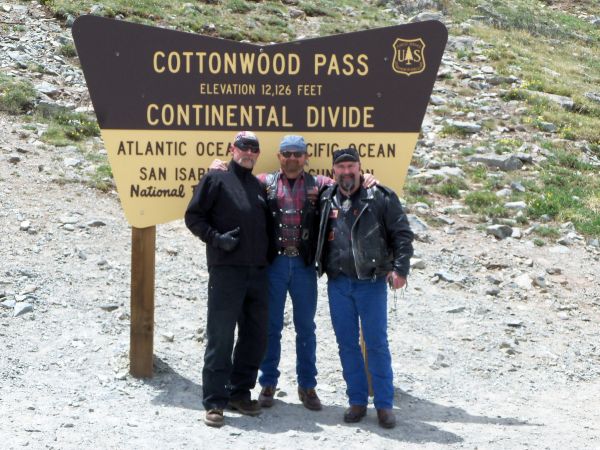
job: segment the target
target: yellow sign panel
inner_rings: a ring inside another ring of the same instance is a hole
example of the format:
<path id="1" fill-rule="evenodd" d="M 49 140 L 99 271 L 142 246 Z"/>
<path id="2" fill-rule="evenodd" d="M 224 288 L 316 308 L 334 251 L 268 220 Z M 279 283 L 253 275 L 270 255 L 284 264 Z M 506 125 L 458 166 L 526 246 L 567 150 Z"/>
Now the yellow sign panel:
<path id="1" fill-rule="evenodd" d="M 159 131 L 155 130 L 103 130 L 102 134 L 108 153 L 110 163 L 127 220 L 133 226 L 141 228 L 182 218 L 195 186 L 206 172 L 214 159 L 229 160 L 227 148 L 233 136 L 228 132 Z M 332 177 L 332 153 L 335 149 L 353 146 L 360 152 L 363 170 L 382 180 L 386 179 L 386 185 L 400 193 L 407 171 L 400 171 L 397 167 L 408 167 L 417 138 L 417 133 L 371 133 L 367 135 L 356 133 L 303 133 L 308 147 L 309 163 L 306 169 L 309 173 Z M 276 170 L 279 165 L 276 155 L 279 143 L 283 135 L 279 132 L 256 133 L 261 145 L 261 153 L 254 174 Z"/>

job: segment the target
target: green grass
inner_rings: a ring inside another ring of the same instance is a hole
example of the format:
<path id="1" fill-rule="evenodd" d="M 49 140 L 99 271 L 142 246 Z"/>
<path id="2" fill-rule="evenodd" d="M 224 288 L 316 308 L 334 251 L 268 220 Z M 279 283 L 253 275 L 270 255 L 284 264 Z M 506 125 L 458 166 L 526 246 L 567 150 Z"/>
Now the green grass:
<path id="1" fill-rule="evenodd" d="M 491 218 L 508 217 L 508 211 L 504 207 L 501 200 L 491 191 L 482 190 L 468 193 L 465 197 L 465 204 L 475 213 L 480 215 L 484 218 Z"/>
<path id="2" fill-rule="evenodd" d="M 434 191 L 439 194 L 448 197 L 457 199 L 461 197 L 460 191 L 468 188 L 468 187 L 465 181 L 459 178 L 451 177 L 445 180 L 444 180 L 439 183 L 434 187 Z"/>
<path id="3" fill-rule="evenodd" d="M 466 137 L 472 135 L 472 133 L 470 133 L 461 128 L 454 125 L 449 124 L 445 124 L 442 129 L 440 133 L 440 135 L 445 137 L 449 136 Z"/>
<path id="4" fill-rule="evenodd" d="M 544 246 L 546 245 L 545 241 L 539 238 L 534 238 L 533 241 L 534 245 L 539 247 Z"/>
<path id="5" fill-rule="evenodd" d="M 126 20 L 150 25 L 169 26 L 179 30 L 206 34 L 207 25 L 213 23 L 217 29 L 211 35 L 236 40 L 247 40 L 258 43 L 285 42 L 295 39 L 294 27 L 290 27 L 289 7 L 278 0 L 248 1 L 242 0 L 222 0 L 216 3 L 192 2 L 188 0 L 142 0 L 134 2 L 126 0 L 41 0 L 57 18 L 64 19 L 69 15 L 76 17 L 89 12 L 92 5 L 102 5 L 97 14 L 107 17 L 121 16 Z M 320 34 L 339 33 L 390 25 L 394 23 L 394 16 L 379 6 L 359 0 L 301 0 L 291 7 L 303 10 L 308 17 L 318 17 L 321 21 L 319 29 Z M 349 16 L 343 11 L 349 7 L 356 11 L 356 16 Z"/>
<path id="6" fill-rule="evenodd" d="M 95 119 L 84 114 L 64 111 L 49 119 L 49 125 L 47 130 L 41 137 L 42 141 L 52 145 L 61 146 L 65 146 L 75 142 L 81 141 L 89 137 L 95 136 L 99 136 L 100 132 L 99 128 Z"/>
<path id="7" fill-rule="evenodd" d="M 59 49 L 59 53 L 63 56 L 71 58 L 72 57 L 76 57 L 77 53 L 75 47 L 73 43 L 67 43 L 62 45 Z"/>
<path id="8" fill-rule="evenodd" d="M 21 114 L 30 110 L 33 105 L 36 96 L 36 92 L 31 83 L 27 81 L 17 80 L 12 77 L 0 73 L 0 111 L 5 111 L 11 114 Z"/>
<path id="9" fill-rule="evenodd" d="M 109 164 L 105 162 L 97 167 L 95 171 L 92 175 L 89 182 L 90 186 L 100 190 L 104 192 L 108 192 L 114 187 L 112 179 L 113 175 Z"/>
<path id="10" fill-rule="evenodd" d="M 560 232 L 556 227 L 548 226 L 539 226 L 534 228 L 534 233 L 537 235 L 541 237 L 552 238 L 556 238 L 560 237 Z"/>
<path id="11" fill-rule="evenodd" d="M 583 163 L 579 158 L 578 154 L 567 149 L 556 149 L 553 154 L 543 166 L 535 187 L 527 194 L 528 208 L 528 215 L 533 218 L 538 218 L 545 216 L 560 222 L 572 221 L 579 232 L 589 235 L 600 236 L 600 180 L 597 175 L 599 168 Z"/>

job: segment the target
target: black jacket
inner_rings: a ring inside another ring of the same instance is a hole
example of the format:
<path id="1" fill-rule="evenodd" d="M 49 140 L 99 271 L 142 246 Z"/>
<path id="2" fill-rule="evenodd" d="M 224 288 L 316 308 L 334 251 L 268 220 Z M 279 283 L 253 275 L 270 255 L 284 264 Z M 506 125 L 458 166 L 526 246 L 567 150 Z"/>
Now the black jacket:
<path id="1" fill-rule="evenodd" d="M 274 253 L 269 236 L 272 236 L 273 228 L 271 215 L 268 209 L 265 191 L 251 171 L 231 161 L 228 171 L 211 171 L 203 177 L 197 187 L 185 213 L 185 222 L 190 231 L 207 244 L 207 265 L 248 265 L 265 266 L 272 260 Z M 217 233 L 224 233 L 240 226 L 240 243 L 234 250 L 227 252 L 212 245 Z"/>
<path id="2" fill-rule="evenodd" d="M 351 230 L 351 241 L 358 279 L 368 279 L 387 274 L 392 269 L 400 275 L 405 276 L 409 273 L 410 265 L 410 258 L 413 254 L 412 240 L 414 236 L 397 196 L 393 191 L 381 185 L 367 189 L 360 187 L 360 210 Z M 330 214 L 332 207 L 332 201 L 339 187 L 335 185 L 328 188 L 320 197 L 320 222 L 317 249 L 317 263 L 320 276 L 329 269 L 325 266 L 327 248 L 326 239 Z"/>

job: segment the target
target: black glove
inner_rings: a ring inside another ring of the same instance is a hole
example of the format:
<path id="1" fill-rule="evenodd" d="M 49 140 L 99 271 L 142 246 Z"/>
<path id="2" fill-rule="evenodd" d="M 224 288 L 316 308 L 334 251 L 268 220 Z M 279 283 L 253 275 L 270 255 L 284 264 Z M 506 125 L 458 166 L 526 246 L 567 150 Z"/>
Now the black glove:
<path id="1" fill-rule="evenodd" d="M 240 239 L 239 237 L 240 227 L 236 227 L 236 228 L 225 233 L 221 234 L 217 233 L 213 241 L 213 245 L 218 248 L 224 251 L 229 252 L 236 248 L 239 243 Z"/>

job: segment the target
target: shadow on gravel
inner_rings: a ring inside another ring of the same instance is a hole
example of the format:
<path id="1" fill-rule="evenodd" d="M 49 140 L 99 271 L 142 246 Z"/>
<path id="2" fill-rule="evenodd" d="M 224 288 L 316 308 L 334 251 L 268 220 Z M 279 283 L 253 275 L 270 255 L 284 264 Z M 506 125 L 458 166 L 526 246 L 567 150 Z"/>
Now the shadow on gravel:
<path id="1" fill-rule="evenodd" d="M 203 410 L 202 401 L 202 386 L 182 376 L 178 373 L 165 361 L 155 356 L 153 365 L 154 367 L 154 378 L 144 380 L 146 384 L 154 388 L 159 394 L 152 400 L 152 404 L 165 405 L 195 410 Z"/>
<path id="2" fill-rule="evenodd" d="M 315 412 L 309 411 L 299 404 L 291 404 L 279 401 L 270 409 L 265 409 L 258 420 L 238 415 L 232 416 L 226 413 L 226 424 L 242 430 L 254 430 L 268 434 L 276 434 L 287 433 L 292 437 L 295 431 L 303 433 L 322 433 L 327 434 L 331 427 L 340 426 L 349 430 L 366 431 L 394 441 L 413 442 L 454 443 L 464 441 L 461 437 L 426 423 L 405 422 L 398 413 L 398 426 L 391 430 L 379 427 L 375 409 L 370 405 L 367 415 L 359 424 L 347 424 L 343 422 L 343 413 L 347 407 L 323 405 L 323 411 Z"/>
<path id="3" fill-rule="evenodd" d="M 396 428 L 389 430 L 378 427 L 375 409 L 370 405 L 366 416 L 359 424 L 345 424 L 342 418 L 346 407 L 323 404 L 323 411 L 313 412 L 306 409 L 294 399 L 289 404 L 287 398 L 276 399 L 273 408 L 265 409 L 259 417 L 248 417 L 231 410 L 225 410 L 225 426 L 243 430 L 253 430 L 268 434 L 278 434 L 287 433 L 291 436 L 295 431 L 305 433 L 327 433 L 329 428 L 339 426 L 363 430 L 400 442 L 449 444 L 463 442 L 463 437 L 442 429 L 429 422 L 443 422 L 466 423 L 511 426 L 536 426 L 538 425 L 511 418 L 492 417 L 471 415 L 461 408 L 445 406 L 415 397 L 396 387 L 395 396 L 396 415 L 398 420 Z M 151 403 L 202 411 L 202 389 L 200 385 L 180 375 L 165 361 L 155 356 L 154 363 L 154 377 L 144 381 L 159 393 Z"/>
<path id="4" fill-rule="evenodd" d="M 539 426 L 539 424 L 531 423 L 513 418 L 492 417 L 471 415 L 463 409 L 457 407 L 440 405 L 427 400 L 415 397 L 398 388 L 395 388 L 394 404 L 400 409 L 397 414 L 399 427 L 409 433 L 414 441 L 425 442 L 431 442 L 431 432 L 436 434 L 440 432 L 454 436 L 454 440 L 438 441 L 434 442 L 445 442 L 450 443 L 463 441 L 459 436 L 444 432 L 428 422 L 436 422 L 469 423 L 476 424 L 510 426 Z"/>

